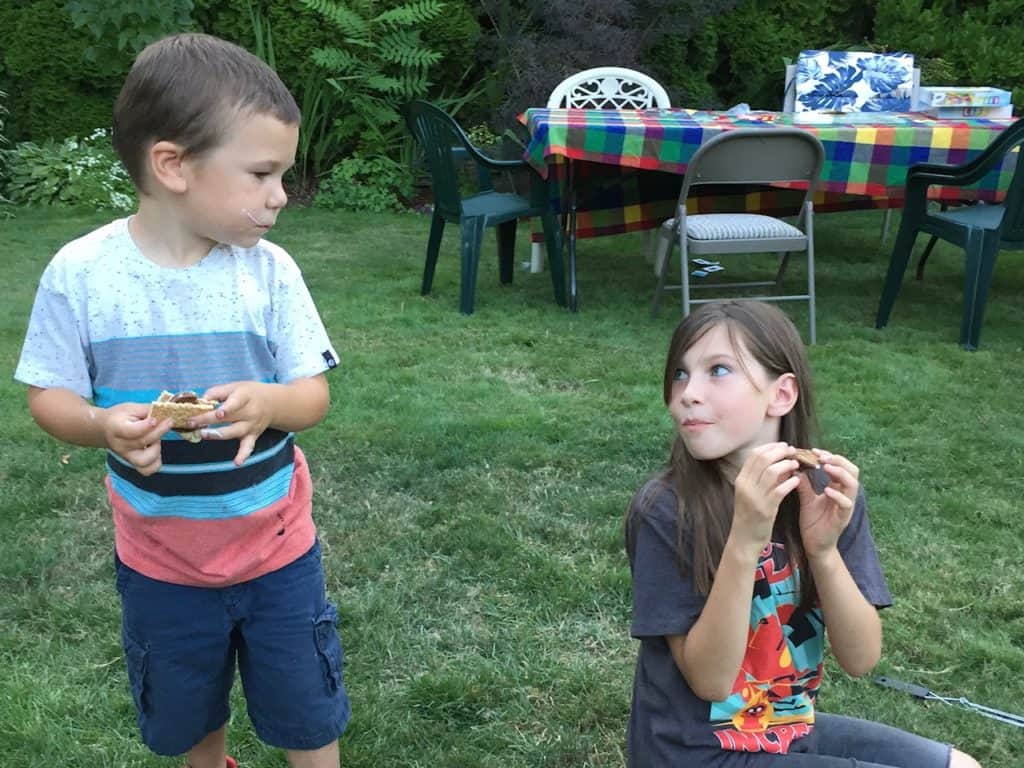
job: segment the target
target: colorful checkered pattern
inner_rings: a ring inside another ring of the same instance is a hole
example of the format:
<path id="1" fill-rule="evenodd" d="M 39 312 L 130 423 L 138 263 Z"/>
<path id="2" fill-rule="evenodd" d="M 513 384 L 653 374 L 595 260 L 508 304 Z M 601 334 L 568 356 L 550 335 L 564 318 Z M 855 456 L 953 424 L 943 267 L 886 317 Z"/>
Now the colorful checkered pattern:
<path id="1" fill-rule="evenodd" d="M 907 168 L 916 163 L 962 164 L 977 154 L 1013 121 L 1009 119 L 966 118 L 948 121 L 921 115 L 836 116 L 832 122 L 817 124 L 794 122 L 792 114 L 753 113 L 747 117 L 680 109 L 622 110 L 564 110 L 530 109 L 524 116 L 531 138 L 524 158 L 545 177 L 552 169 L 564 183 L 566 158 L 586 163 L 574 163 L 575 187 L 579 195 L 577 237 L 589 237 L 654 227 L 672 214 L 687 162 L 701 144 L 723 131 L 746 127 L 794 126 L 815 134 L 825 147 L 825 161 L 814 203 L 816 211 L 901 207 Z M 743 210 L 779 215 L 792 212 L 794 196 L 790 190 L 769 188 L 739 194 L 735 188 L 700 189 L 690 207 L 692 212 Z M 938 200 L 998 200 L 1012 174 L 1016 160 L 1015 153 L 972 188 L 932 188 L 931 195 Z M 630 173 L 624 168 L 663 172 L 658 174 Z"/>

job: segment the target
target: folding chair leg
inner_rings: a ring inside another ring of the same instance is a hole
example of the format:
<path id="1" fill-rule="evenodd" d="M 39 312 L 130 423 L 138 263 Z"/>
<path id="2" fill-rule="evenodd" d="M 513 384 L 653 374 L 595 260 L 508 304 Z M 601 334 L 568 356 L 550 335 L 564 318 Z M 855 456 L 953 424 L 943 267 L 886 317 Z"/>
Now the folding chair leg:
<path id="1" fill-rule="evenodd" d="M 435 212 L 432 218 L 421 290 L 421 295 L 427 295 L 431 289 L 445 225 L 445 220 L 441 215 Z"/>
<path id="2" fill-rule="evenodd" d="M 662 227 L 659 231 L 656 247 L 655 269 L 658 279 L 651 307 L 651 317 L 657 316 L 661 298 L 664 292 L 667 273 L 669 268 L 672 254 L 673 237 L 671 229 Z"/>
<path id="3" fill-rule="evenodd" d="M 910 225 L 905 216 L 902 221 L 895 240 L 888 270 L 876 318 L 875 328 L 883 328 L 887 323 L 896 298 L 900 289 L 903 278 L 918 232 L 916 228 Z"/>
<path id="4" fill-rule="evenodd" d="M 671 229 L 663 226 L 659 228 L 658 232 L 653 244 L 653 272 L 657 278 L 663 274 L 663 265 L 665 260 L 669 255 L 671 247 Z"/>
<path id="5" fill-rule="evenodd" d="M 475 293 L 480 254 L 486 223 L 486 217 L 463 217 L 461 221 L 461 276 L 460 311 L 466 314 L 472 314 L 474 310 Z"/>
<path id="6" fill-rule="evenodd" d="M 500 283 L 505 284 L 513 283 L 515 245 L 517 222 L 515 218 L 496 226 L 496 232 L 498 245 L 499 267 Z"/>
<path id="7" fill-rule="evenodd" d="M 780 286 L 785 274 L 788 265 L 789 257 L 789 252 L 784 252 L 779 254 L 780 258 L 778 269 L 774 281 L 776 286 Z"/>
<path id="8" fill-rule="evenodd" d="M 690 313 L 690 301 L 689 260 L 687 244 L 687 232 L 680 226 L 679 241 L 680 239 L 680 264 L 681 280 L 680 284 L 681 294 L 682 316 L 687 317 Z"/>
<path id="9" fill-rule="evenodd" d="M 816 344 L 816 300 L 815 277 L 815 264 L 814 241 L 813 226 L 809 220 L 807 228 L 807 257 L 808 261 L 807 272 L 808 287 L 807 288 L 808 296 L 809 332 L 809 344 L 812 345 Z"/>
<path id="10" fill-rule="evenodd" d="M 967 350 L 977 350 L 982 322 L 999 247 L 998 237 L 984 231 L 976 229 L 969 232 L 966 252 L 964 295 L 964 301 L 960 343 Z"/>

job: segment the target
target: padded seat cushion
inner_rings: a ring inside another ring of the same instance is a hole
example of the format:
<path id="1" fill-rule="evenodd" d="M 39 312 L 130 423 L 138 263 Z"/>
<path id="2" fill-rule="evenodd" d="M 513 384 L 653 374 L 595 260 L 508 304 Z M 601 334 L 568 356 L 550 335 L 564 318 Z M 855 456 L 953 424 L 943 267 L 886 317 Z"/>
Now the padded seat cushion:
<path id="1" fill-rule="evenodd" d="M 736 214 L 699 214 L 686 216 L 687 234 L 690 238 L 698 240 L 746 240 L 796 238 L 802 238 L 806 235 L 798 228 L 784 221 L 766 215 L 738 213 Z"/>

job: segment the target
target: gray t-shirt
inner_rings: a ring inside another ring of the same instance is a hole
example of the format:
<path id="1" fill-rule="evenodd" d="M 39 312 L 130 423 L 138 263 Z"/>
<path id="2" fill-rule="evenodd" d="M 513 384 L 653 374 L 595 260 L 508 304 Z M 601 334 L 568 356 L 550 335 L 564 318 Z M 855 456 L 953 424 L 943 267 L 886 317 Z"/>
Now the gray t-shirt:
<path id="1" fill-rule="evenodd" d="M 695 695 L 674 662 L 665 635 L 687 635 L 703 609 L 705 597 L 698 594 L 691 579 L 681 575 L 677 553 L 677 499 L 675 491 L 654 478 L 633 499 L 630 518 L 634 545 L 630 556 L 633 602 L 631 635 L 641 641 L 635 675 L 627 751 L 631 768 L 660 768 L 682 764 L 689 747 L 785 753 L 792 742 L 812 732 L 814 719 L 814 703 L 821 677 L 825 626 L 819 609 L 799 609 L 799 571 L 791 567 L 784 545 L 775 541 L 763 551 L 753 578 L 748 648 L 730 696 L 719 702 L 708 702 Z M 839 550 L 861 593 L 876 607 L 886 607 L 892 603 L 869 528 L 865 500 L 860 493 L 849 525 L 840 537 Z M 684 539 L 682 560 L 687 570 L 692 559 L 692 547 Z"/>

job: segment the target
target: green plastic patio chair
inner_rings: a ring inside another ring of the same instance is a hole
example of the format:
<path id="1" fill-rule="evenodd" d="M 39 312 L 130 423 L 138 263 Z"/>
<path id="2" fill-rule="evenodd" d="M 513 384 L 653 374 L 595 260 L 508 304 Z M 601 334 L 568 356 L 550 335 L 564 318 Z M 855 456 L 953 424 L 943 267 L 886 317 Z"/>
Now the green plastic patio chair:
<path id="1" fill-rule="evenodd" d="M 1009 153 L 1024 143 L 1024 120 L 1018 120 L 1006 129 L 975 159 L 963 165 L 916 164 L 908 170 L 903 215 L 892 253 L 876 319 L 876 328 L 882 328 L 887 324 L 918 234 L 924 232 L 964 248 L 966 257 L 960 344 L 968 350 L 977 350 L 982 322 L 997 255 L 1001 249 L 1024 250 L 1024 164 L 1018 162 L 1002 204 L 983 204 L 942 211 L 928 211 L 927 190 L 930 185 L 963 186 L 977 182 Z"/>
<path id="2" fill-rule="evenodd" d="M 426 296 L 431 290 L 445 223 L 458 223 L 461 234 L 460 250 L 461 272 L 460 310 L 466 314 L 473 314 L 479 260 L 484 232 L 487 227 L 495 227 L 498 243 L 500 281 L 508 285 L 513 279 L 514 249 L 517 219 L 538 216 L 542 222 L 551 265 L 550 271 L 556 303 L 564 307 L 566 303 L 560 232 L 551 205 L 547 183 L 522 160 L 502 161 L 489 158 L 473 145 L 453 118 L 435 105 L 422 101 L 414 101 L 407 106 L 405 116 L 408 127 L 421 146 L 431 179 L 434 196 L 434 211 L 428 243 L 421 293 Z M 517 171 L 530 170 L 530 196 L 494 191 L 491 171 Z M 467 158 L 477 166 L 478 193 L 465 197 L 459 189 L 458 163 Z"/>

